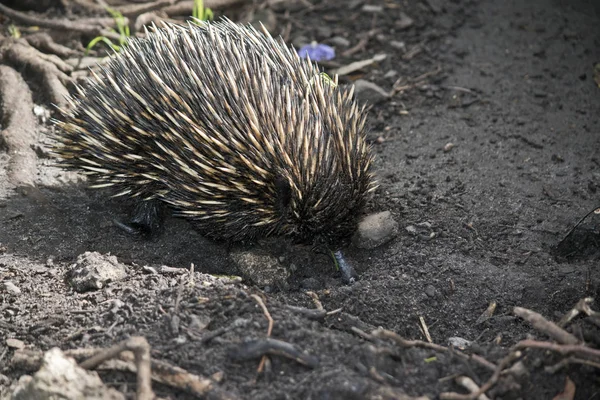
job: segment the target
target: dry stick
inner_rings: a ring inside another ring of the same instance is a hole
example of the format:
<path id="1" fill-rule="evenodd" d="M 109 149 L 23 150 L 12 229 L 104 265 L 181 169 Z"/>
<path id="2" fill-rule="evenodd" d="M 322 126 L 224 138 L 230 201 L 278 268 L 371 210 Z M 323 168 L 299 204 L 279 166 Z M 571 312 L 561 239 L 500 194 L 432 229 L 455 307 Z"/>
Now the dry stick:
<path id="1" fill-rule="evenodd" d="M 306 294 L 307 295 L 311 298 L 317 310 L 324 310 L 324 308 L 318 296 L 315 292 L 311 291 L 307 291 Z"/>
<path id="2" fill-rule="evenodd" d="M 443 400 L 474 400 L 484 393 L 488 390 L 495 385 L 501 375 L 502 371 L 511 363 L 516 359 L 521 357 L 521 351 L 511 351 L 508 355 L 501 360 L 493 374 L 484 385 L 480 387 L 478 391 L 472 393 L 467 395 L 451 392 L 444 392 L 439 395 L 439 398 Z"/>
<path id="3" fill-rule="evenodd" d="M 17 186 L 33 186 L 36 173 L 36 156 L 32 148 L 36 141 L 35 133 L 37 125 L 35 117 L 32 112 L 33 104 L 31 92 L 20 74 L 8 66 L 0 66 L 0 93 L 4 130 L 0 131 L 0 140 L 7 148 L 9 156 L 8 173 L 8 178 L 11 183 Z"/>
<path id="4" fill-rule="evenodd" d="M 451 349 L 447 347 L 419 340 L 408 340 L 399 335 L 394 332 L 380 328 L 378 328 L 371 333 L 371 337 L 392 339 L 399 345 L 402 347 L 417 347 L 430 349 L 441 352 L 451 352 Z M 453 352 L 451 353 L 465 360 L 472 360 L 484 367 L 492 371 L 496 371 L 497 366 L 484 358 L 474 354 L 469 356 L 459 352 Z M 368 336 L 364 336 L 362 337 L 368 338 Z"/>
<path id="5" fill-rule="evenodd" d="M 433 342 L 429 332 L 428 328 L 424 319 L 424 317 L 420 316 L 419 318 L 420 326 L 422 330 L 424 335 L 429 343 L 431 343 Z"/>
<path id="6" fill-rule="evenodd" d="M 254 298 L 262 309 L 263 312 L 268 321 L 267 337 L 271 337 L 271 334 L 274 322 L 268 310 L 261 297 L 255 294 L 252 294 L 251 297 Z M 267 360 L 267 356 L 263 355 L 259 364 L 257 371 L 259 373 L 261 373 Z"/>
<path id="7" fill-rule="evenodd" d="M 133 352 L 135 356 L 135 360 L 137 371 L 137 400 L 153 400 L 155 396 L 151 386 L 151 370 L 150 347 L 148 343 L 144 337 L 131 337 L 131 338 L 99 353 L 87 360 L 79 364 L 83 369 L 93 369 L 103 362 L 109 360 L 116 358 L 122 352 L 128 350 Z"/>
<path id="8" fill-rule="evenodd" d="M 1 13 L 18 22 L 30 25 L 59 30 L 74 31 L 91 36 L 104 36 L 108 38 L 118 40 L 119 34 L 109 31 L 106 27 L 114 26 L 115 22 L 113 19 L 101 18 L 93 19 L 84 21 L 82 20 L 76 21 L 49 19 L 40 17 L 36 17 L 16 11 L 0 3 L 0 13 Z"/>
<path id="9" fill-rule="evenodd" d="M 519 342 L 513 348 L 519 349 L 532 348 L 548 350 L 557 352 L 563 355 L 567 355 L 574 354 L 580 356 L 590 357 L 597 362 L 600 362 L 600 350 L 591 348 L 581 344 L 559 344 L 548 342 L 544 342 L 526 339 Z"/>
<path id="10" fill-rule="evenodd" d="M 574 318 L 581 313 L 584 313 L 589 316 L 592 316 L 596 314 L 600 314 L 596 312 L 591 309 L 590 305 L 595 300 L 591 297 L 587 297 L 582 299 L 568 312 L 561 318 L 557 325 L 562 328 Z"/>
<path id="11" fill-rule="evenodd" d="M 535 329 L 544 333 L 560 343 L 573 345 L 580 342 L 575 336 L 564 330 L 552 322 L 547 320 L 541 315 L 533 311 L 520 307 L 516 307 L 512 310 L 514 314 L 522 318 L 531 324 Z"/>
<path id="12" fill-rule="evenodd" d="M 480 390 L 479 386 L 470 378 L 466 376 L 460 376 L 455 379 L 456 383 L 465 388 L 472 393 L 476 393 Z M 478 396 L 477 400 L 489 400 L 489 398 L 484 394 L 482 394 Z"/>
<path id="13" fill-rule="evenodd" d="M 563 242 L 564 242 L 572 235 L 575 230 L 587 217 L 593 213 L 598 213 L 600 209 L 600 208 L 596 207 L 596 208 L 592 210 L 582 217 L 569 231 L 562 240 L 558 243 L 556 247 L 557 247 L 561 246 Z"/>
<path id="14" fill-rule="evenodd" d="M 155 381 L 186 392 L 201 398 L 209 398 L 215 400 L 231 400 L 236 399 L 236 397 L 224 391 L 215 385 L 214 381 L 208 378 L 192 374 L 183 369 L 162 361 L 151 359 L 152 366 L 151 377 Z M 14 353 L 11 363 L 12 367 L 22 369 L 26 371 L 35 371 L 39 369 L 43 360 L 43 353 L 29 350 L 19 350 Z M 113 359 L 105 361 L 96 367 L 96 370 L 124 371 L 136 373 L 136 367 L 134 363 L 135 357 L 131 351 L 124 351 L 117 355 L 118 359 Z M 71 357 L 77 360 L 84 360 L 106 351 L 105 349 L 89 348 L 80 349 L 64 350 L 66 356 Z"/>

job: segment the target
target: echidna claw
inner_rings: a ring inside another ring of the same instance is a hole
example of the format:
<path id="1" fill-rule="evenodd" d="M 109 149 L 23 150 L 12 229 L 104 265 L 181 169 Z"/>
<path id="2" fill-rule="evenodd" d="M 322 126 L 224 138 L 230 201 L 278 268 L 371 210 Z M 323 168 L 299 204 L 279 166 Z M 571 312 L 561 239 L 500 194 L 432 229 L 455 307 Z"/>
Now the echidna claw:
<path id="1" fill-rule="evenodd" d="M 157 233 L 161 229 L 164 216 L 163 207 L 159 201 L 142 201 L 136 205 L 130 221 L 126 223 L 118 220 L 113 220 L 113 223 L 119 228 L 131 235 L 149 237 Z"/>

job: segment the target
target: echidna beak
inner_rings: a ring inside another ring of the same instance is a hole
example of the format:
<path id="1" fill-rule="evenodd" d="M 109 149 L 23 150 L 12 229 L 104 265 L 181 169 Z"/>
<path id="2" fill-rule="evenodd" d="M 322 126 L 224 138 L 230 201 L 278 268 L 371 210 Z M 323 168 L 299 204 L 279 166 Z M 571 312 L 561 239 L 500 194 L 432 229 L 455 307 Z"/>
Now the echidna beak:
<path id="1" fill-rule="evenodd" d="M 334 260 L 342 276 L 342 280 L 345 284 L 350 285 L 354 284 L 358 279 L 358 275 L 355 270 L 349 262 L 347 262 L 341 250 L 336 250 L 338 251 L 332 252 Z"/>

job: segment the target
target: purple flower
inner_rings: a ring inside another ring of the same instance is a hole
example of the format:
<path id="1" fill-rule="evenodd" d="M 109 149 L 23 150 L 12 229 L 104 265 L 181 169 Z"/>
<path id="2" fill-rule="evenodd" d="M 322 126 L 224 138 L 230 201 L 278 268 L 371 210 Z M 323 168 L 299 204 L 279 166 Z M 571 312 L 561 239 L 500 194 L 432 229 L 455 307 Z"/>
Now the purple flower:
<path id="1" fill-rule="evenodd" d="M 313 42 L 313 43 L 306 45 L 302 47 L 298 50 L 298 54 L 301 58 L 305 58 L 309 57 L 313 61 L 325 61 L 332 60 L 335 56 L 335 50 L 330 46 Z"/>

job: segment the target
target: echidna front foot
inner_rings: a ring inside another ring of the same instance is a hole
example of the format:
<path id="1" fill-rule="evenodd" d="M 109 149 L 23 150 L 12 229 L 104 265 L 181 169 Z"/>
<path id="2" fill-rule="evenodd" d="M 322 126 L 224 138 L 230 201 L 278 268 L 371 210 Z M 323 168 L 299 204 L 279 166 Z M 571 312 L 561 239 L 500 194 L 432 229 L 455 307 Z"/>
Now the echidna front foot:
<path id="1" fill-rule="evenodd" d="M 158 233 L 162 227 L 164 219 L 164 205 L 159 200 L 150 200 L 148 201 L 142 201 L 137 204 L 128 222 L 124 222 L 116 220 L 114 221 L 115 225 L 130 235 L 150 237 Z"/>

